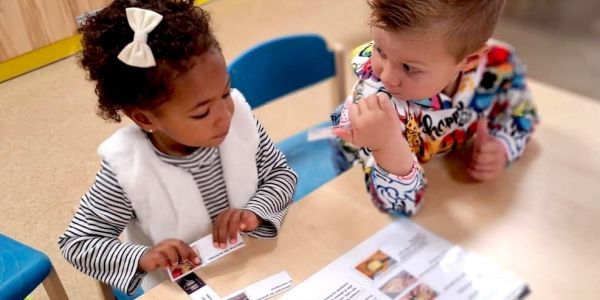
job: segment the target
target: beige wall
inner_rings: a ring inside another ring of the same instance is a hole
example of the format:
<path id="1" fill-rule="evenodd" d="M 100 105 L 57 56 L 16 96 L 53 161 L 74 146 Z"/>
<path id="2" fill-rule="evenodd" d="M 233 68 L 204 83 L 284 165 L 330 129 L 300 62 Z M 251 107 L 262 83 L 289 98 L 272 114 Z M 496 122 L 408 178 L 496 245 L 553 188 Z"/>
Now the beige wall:
<path id="1" fill-rule="evenodd" d="M 76 17 L 82 15 L 86 12 L 105 6 L 110 0 L 0 0 L 0 62 L 5 60 L 30 51 L 71 36 L 76 32 Z"/>
<path id="2" fill-rule="evenodd" d="M 569 31 L 578 31 L 585 34 L 590 33 L 596 33 L 600 34 L 600 1 L 596 0 L 507 0 L 505 12 L 505 16 L 514 17 L 526 21 L 530 21 L 542 24 L 547 27 L 552 28 L 558 28 Z"/>

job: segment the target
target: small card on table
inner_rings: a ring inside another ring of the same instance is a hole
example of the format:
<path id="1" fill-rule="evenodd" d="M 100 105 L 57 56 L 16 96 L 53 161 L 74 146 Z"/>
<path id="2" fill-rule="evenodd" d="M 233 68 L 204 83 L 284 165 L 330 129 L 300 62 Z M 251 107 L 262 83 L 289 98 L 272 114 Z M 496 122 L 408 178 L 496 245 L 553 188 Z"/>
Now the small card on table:
<path id="1" fill-rule="evenodd" d="M 245 242 L 239 232 L 236 238 L 236 243 L 233 244 L 229 243 L 225 249 L 215 248 L 213 244 L 213 240 L 212 233 L 191 244 L 190 247 L 197 253 L 201 260 L 201 264 L 196 264 L 192 261 L 185 259 L 181 261 L 174 267 L 169 267 L 167 272 L 172 282 L 175 281 L 195 271 L 196 270 L 213 262 L 224 256 L 229 254 L 245 246 Z"/>
<path id="2" fill-rule="evenodd" d="M 285 270 L 255 283 L 231 294 L 223 298 L 226 300 L 265 300 L 276 296 L 286 291 L 292 287 L 293 281 L 289 274 Z"/>
<path id="3" fill-rule="evenodd" d="M 215 291 L 210 287 L 200 278 L 194 273 L 191 273 L 176 280 L 176 283 L 194 300 L 219 300 L 221 299 Z"/>

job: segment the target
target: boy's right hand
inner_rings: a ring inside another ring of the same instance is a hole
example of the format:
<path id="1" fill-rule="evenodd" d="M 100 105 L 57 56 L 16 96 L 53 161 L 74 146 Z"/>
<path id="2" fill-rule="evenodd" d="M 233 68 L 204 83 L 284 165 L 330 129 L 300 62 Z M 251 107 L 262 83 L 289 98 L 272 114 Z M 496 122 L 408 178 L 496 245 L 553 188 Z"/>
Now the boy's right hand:
<path id="1" fill-rule="evenodd" d="M 354 104 L 351 104 L 349 108 L 349 119 L 351 128 L 334 128 L 333 133 L 342 139 L 356 146 L 370 148 L 378 166 L 393 174 L 401 176 L 408 174 L 412 170 L 414 163 L 413 153 L 402 131 L 402 125 L 397 112 L 391 100 L 387 94 L 382 93 L 370 96 Z"/>
<path id="2" fill-rule="evenodd" d="M 154 246 L 141 257 L 138 266 L 138 271 L 150 272 L 162 267 L 163 268 L 170 266 L 176 266 L 178 262 L 186 258 L 195 263 L 200 265 L 201 261 L 196 252 L 186 243 L 180 240 L 174 239 L 167 239 Z"/>
<path id="3" fill-rule="evenodd" d="M 390 98 L 384 93 L 377 93 L 369 96 L 356 103 L 350 104 L 348 114 L 351 128 L 343 128 L 341 127 L 333 129 L 334 134 L 347 142 L 359 147 L 365 147 L 374 151 L 378 151 L 398 144 L 405 140 L 402 134 L 401 125 L 398 115 Z"/>

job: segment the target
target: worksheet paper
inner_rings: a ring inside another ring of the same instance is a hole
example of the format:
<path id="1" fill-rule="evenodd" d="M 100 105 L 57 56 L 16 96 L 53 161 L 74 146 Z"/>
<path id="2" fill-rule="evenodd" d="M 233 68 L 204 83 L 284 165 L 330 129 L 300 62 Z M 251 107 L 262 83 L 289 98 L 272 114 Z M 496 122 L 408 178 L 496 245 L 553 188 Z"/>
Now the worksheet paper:
<path id="1" fill-rule="evenodd" d="M 381 230 L 285 294 L 281 299 L 288 300 L 307 300 L 311 299 L 324 300 L 355 300 L 396 299 L 405 300 L 446 299 L 450 300 L 467 299 L 517 299 L 525 297 L 530 292 L 525 282 L 482 256 L 463 250 L 414 223 L 405 219 L 399 219 Z"/>

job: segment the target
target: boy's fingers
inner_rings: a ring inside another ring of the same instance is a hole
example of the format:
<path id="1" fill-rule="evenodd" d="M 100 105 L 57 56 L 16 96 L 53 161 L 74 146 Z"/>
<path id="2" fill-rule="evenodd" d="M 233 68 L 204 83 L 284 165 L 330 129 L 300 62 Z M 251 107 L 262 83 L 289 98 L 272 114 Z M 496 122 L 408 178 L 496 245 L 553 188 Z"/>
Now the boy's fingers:
<path id="1" fill-rule="evenodd" d="M 476 143 L 476 147 L 475 150 L 480 153 L 496 153 L 496 154 L 504 151 L 504 150 L 500 143 L 494 139 L 490 137 L 489 137 L 484 141 L 482 141 L 478 143 Z"/>
<path id="2" fill-rule="evenodd" d="M 483 117 L 477 120 L 477 131 L 475 143 L 476 143 L 476 147 L 479 148 L 478 145 L 484 143 L 489 137 L 488 123 L 487 118 Z"/>
<path id="3" fill-rule="evenodd" d="M 385 111 L 388 111 L 393 108 L 393 106 L 391 100 L 387 94 L 382 92 L 377 94 L 377 98 L 379 106 L 380 107 Z"/>
<path id="4" fill-rule="evenodd" d="M 486 117 L 482 117 L 478 119 L 477 124 L 477 133 L 483 137 L 489 137 L 488 121 Z"/>
<path id="5" fill-rule="evenodd" d="M 358 108 L 358 115 L 361 115 L 366 113 L 370 110 L 369 109 L 368 103 L 371 101 L 368 101 L 368 98 L 365 98 L 351 106 L 351 107 L 354 106 L 357 108 Z M 351 123 L 352 121 L 352 117 L 350 117 Z"/>
<path id="6" fill-rule="evenodd" d="M 366 97 L 357 103 L 362 103 L 363 106 L 359 107 L 361 108 L 361 113 L 367 111 L 365 110 L 369 110 L 373 109 L 374 104 L 375 105 L 378 105 L 373 102 L 373 96 L 375 95 L 371 95 Z"/>
<path id="7" fill-rule="evenodd" d="M 495 178 L 501 174 L 502 168 L 498 168 L 490 171 L 483 171 L 475 170 L 469 167 L 468 172 L 469 174 L 472 178 L 482 182 L 491 180 Z"/>
<path id="8" fill-rule="evenodd" d="M 366 104 L 367 109 L 371 110 L 380 108 L 379 99 L 378 95 L 376 94 L 374 94 L 369 96 L 365 99 L 363 100 L 367 103 Z"/>
<path id="9" fill-rule="evenodd" d="M 476 163 L 471 164 L 469 168 L 472 170 L 482 172 L 493 172 L 497 171 L 500 167 L 500 164 L 496 162 L 492 163 L 486 164 Z"/>
<path id="10" fill-rule="evenodd" d="M 352 129 L 340 128 L 334 128 L 333 131 L 334 135 L 338 136 L 339 137 L 343 140 L 352 144 L 354 143 L 353 133 Z"/>
<path id="11" fill-rule="evenodd" d="M 361 107 L 360 109 L 359 104 L 351 104 L 349 107 L 348 112 L 348 116 L 350 124 L 353 127 L 358 126 L 357 124 L 361 119 L 360 117 L 362 112 L 361 111 Z"/>
<path id="12" fill-rule="evenodd" d="M 491 179 L 492 177 L 492 172 L 484 172 L 471 169 L 469 169 L 468 172 L 471 177 L 476 180 L 481 181 L 487 181 Z"/>
<path id="13" fill-rule="evenodd" d="M 487 164 L 496 163 L 498 160 L 498 153 L 494 152 L 484 152 L 474 151 L 472 160 L 474 163 L 481 164 Z"/>

